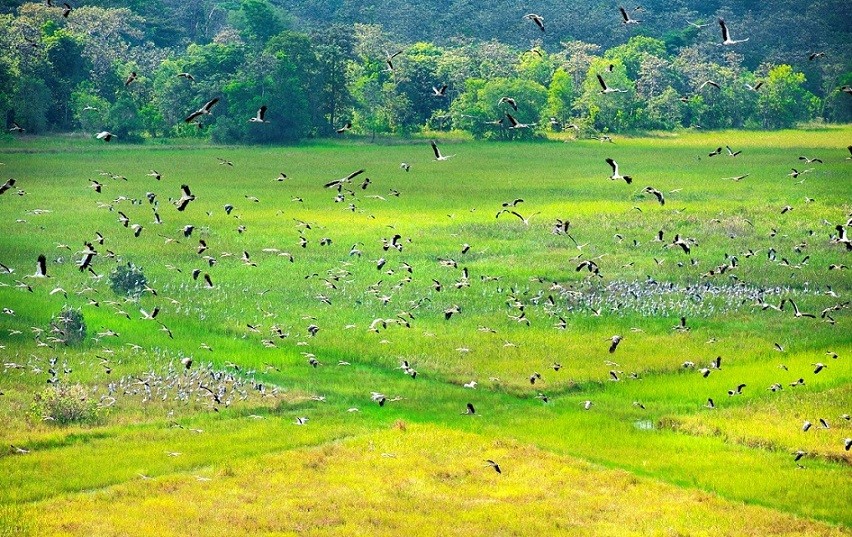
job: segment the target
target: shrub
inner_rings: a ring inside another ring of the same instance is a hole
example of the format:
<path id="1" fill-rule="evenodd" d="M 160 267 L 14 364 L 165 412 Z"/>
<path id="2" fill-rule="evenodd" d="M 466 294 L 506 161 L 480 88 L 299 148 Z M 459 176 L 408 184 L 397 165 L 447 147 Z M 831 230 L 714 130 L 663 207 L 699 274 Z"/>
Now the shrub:
<path id="1" fill-rule="evenodd" d="M 147 286 L 147 280 L 142 269 L 129 262 L 126 265 L 117 267 L 110 274 L 110 284 L 113 291 L 117 294 L 137 298 L 142 294 Z"/>
<path id="2" fill-rule="evenodd" d="M 52 324 L 59 328 L 62 332 L 62 338 L 65 344 L 70 346 L 80 344 L 85 340 L 87 333 L 87 329 L 82 312 L 78 309 L 69 308 L 65 308 L 53 319 Z"/>
<path id="3" fill-rule="evenodd" d="M 72 423 L 89 423 L 96 422 L 100 417 L 100 409 L 97 400 L 89 399 L 86 388 L 78 384 L 68 386 L 54 385 L 45 389 L 40 393 L 36 394 L 32 407 L 33 414 L 40 420 L 44 421 L 49 420 L 57 424 L 64 425 Z"/>

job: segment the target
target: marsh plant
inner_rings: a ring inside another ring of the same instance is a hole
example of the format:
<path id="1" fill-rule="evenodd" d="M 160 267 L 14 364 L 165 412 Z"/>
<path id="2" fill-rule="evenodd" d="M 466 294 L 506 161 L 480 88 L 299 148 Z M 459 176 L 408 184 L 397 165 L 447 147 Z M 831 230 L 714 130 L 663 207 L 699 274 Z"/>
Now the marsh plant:
<path id="1" fill-rule="evenodd" d="M 68 307 L 66 307 L 53 319 L 52 324 L 58 328 L 61 332 L 61 338 L 65 345 L 72 346 L 78 345 L 85 340 L 87 333 L 87 327 L 81 310 Z"/>
<path id="2" fill-rule="evenodd" d="M 130 262 L 125 265 L 119 266 L 110 273 L 110 285 L 112 290 L 118 295 L 126 296 L 134 299 L 139 297 L 144 291 L 147 286 L 147 279 L 141 268 Z"/>
<path id="3" fill-rule="evenodd" d="M 35 418 L 41 421 L 47 421 L 62 425 L 77 423 L 95 423 L 101 418 L 101 409 L 96 399 L 90 399 L 85 387 L 79 384 L 73 385 L 53 385 L 48 387 L 36 394 L 32 407 L 32 412 Z"/>

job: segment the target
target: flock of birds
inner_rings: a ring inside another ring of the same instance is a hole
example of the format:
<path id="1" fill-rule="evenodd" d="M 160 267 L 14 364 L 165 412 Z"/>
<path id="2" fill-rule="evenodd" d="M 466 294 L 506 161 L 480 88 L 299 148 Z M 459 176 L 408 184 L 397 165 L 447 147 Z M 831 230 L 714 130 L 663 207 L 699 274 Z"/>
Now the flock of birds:
<path id="1" fill-rule="evenodd" d="M 142 401 L 163 401 L 202 402 L 215 410 L 256 393 L 263 397 L 276 397 L 279 389 L 255 380 L 256 370 L 244 371 L 239 364 L 228 362 L 224 371 L 184 356 L 177 368 L 170 363 L 164 374 L 152 370 L 108 383 L 99 403 L 111 407 L 121 395 L 140 396 Z M 540 305 L 559 318 L 553 328 L 565 331 L 568 321 L 557 313 L 558 303 L 570 300 L 576 292 L 564 283 L 539 281 L 546 286 L 533 298 L 511 287 L 506 298 L 509 319 L 527 326 L 532 325 L 526 310 Z M 406 275 L 389 293 L 380 280 L 366 289 L 383 306 L 394 300 L 393 292 L 412 282 L 415 267 L 401 260 L 395 268 L 388 268 L 391 254 L 402 252 L 412 241 L 397 233 L 380 239 L 384 254 L 374 261 L 376 270 L 391 276 L 399 272 Z M 122 204 L 137 207 L 147 202 L 154 215 L 154 226 L 170 219 L 160 217 L 160 194 L 151 190 L 142 200 L 126 192 L 107 202 L 98 202 L 98 208 L 116 213 L 117 232 L 127 229 L 136 238 L 145 237 L 146 225 L 128 216 Z M 98 231 L 93 238 L 82 239 L 83 249 L 73 254 L 79 273 L 88 273 L 94 282 L 102 282 L 103 274 L 96 271 L 103 257 L 116 263 L 123 255 L 107 248 L 108 237 Z M 372 180 L 364 177 L 365 167 L 324 183 L 323 188 L 335 191 L 334 203 L 349 203 L 348 210 L 357 211 L 358 196 L 371 188 Z M 754 305 L 762 311 L 788 312 L 795 318 L 835 322 L 832 316 L 849 307 L 849 301 L 837 302 L 818 313 L 802 311 L 791 296 L 785 296 L 778 306 L 767 303 L 762 292 Z M 215 265 L 234 254 L 210 255 L 209 233 L 199 237 L 197 246 L 190 247 L 202 268 L 194 267 L 187 277 L 207 289 L 217 289 L 211 274 Z M 47 374 L 47 383 L 56 384 L 71 374 L 70 365 L 33 358 L 25 362 L 10 360 L 3 363 L 5 370 Z M 590 282 L 602 280 L 601 257 L 585 258 L 568 219 L 557 219 L 550 228 L 553 235 L 569 237 L 581 253 L 574 259 L 576 272 L 587 271 Z M 0 279 L 1 286 L 13 286 L 27 293 L 37 293 L 31 281 L 53 278 L 46 253 L 36 258 L 34 272 L 17 280 L 17 270 L 0 262 L 0 277 L 12 277 L 13 284 Z M 439 266 L 459 272 L 452 285 L 434 278 L 430 286 L 435 296 L 447 287 L 469 288 L 474 282 L 464 264 L 448 256 L 438 260 Z M 698 265 L 691 255 L 699 240 L 677 234 L 667 242 L 661 229 L 653 239 L 665 248 L 679 249 L 685 257 L 681 266 Z M 37 347 L 55 348 L 69 339 L 62 322 L 54 322 L 48 330 L 32 327 Z M 95 285 L 86 285 L 75 292 L 90 307 L 112 306 L 116 314 L 132 320 L 125 303 L 100 299 Z M 331 292 L 353 274 L 344 267 L 334 267 L 323 279 L 317 272 L 304 277 L 322 279 L 326 292 L 317 296 L 318 303 L 331 304 Z M 200 217 L 191 210 L 196 197 L 189 185 L 183 183 L 169 200 L 175 212 Z M 392 326 L 412 327 L 416 317 L 408 310 L 391 317 L 377 317 L 367 330 L 378 333 Z M 503 203 L 495 217 L 515 218 L 527 228 L 539 211 L 524 216 L 518 208 L 525 200 L 518 198 Z M 847 234 L 852 218 L 834 226 L 827 243 L 838 245 L 838 251 L 852 252 L 852 241 Z M 721 355 L 704 366 L 687 360 L 682 367 L 706 378 L 722 370 Z M 149 311 L 140 308 L 138 321 L 154 324 L 171 340 L 174 333 L 159 319 L 160 305 Z M 706 278 L 733 273 L 739 265 L 738 255 L 727 255 L 722 262 L 702 275 Z M 201 126 L 204 118 L 211 115 L 220 98 L 214 98 L 186 116 L 185 122 Z M 315 240 L 310 236 L 315 224 L 296 220 L 299 247 L 306 250 Z M 197 222 L 184 225 L 175 237 L 166 236 L 167 243 L 190 240 L 197 230 L 210 228 Z M 622 372 L 616 362 L 607 361 L 611 383 L 640 378 L 641 372 Z M 265 348 L 275 348 L 278 342 L 291 335 L 276 324 L 272 326 L 268 337 L 261 340 Z M 0 203 L 11 194 L 27 195 L 17 180 L 9 178 L 0 187 Z M 606 158 L 612 181 L 634 182 L 633 176 L 624 174 L 614 158 Z M 451 303 L 441 310 L 445 323 L 466 312 L 467 306 Z M 733 39 L 724 20 L 720 18 L 721 46 L 734 46 L 749 39 Z M 120 335 L 105 327 L 94 338 L 104 344 L 102 355 L 116 352 L 105 342 Z M 369 399 L 379 406 L 402 399 L 373 390 Z M 614 355 L 626 339 L 618 333 L 607 339 L 607 353 Z M 666 203 L 665 193 L 648 185 L 640 193 L 652 197 L 663 207 Z M 430 142 L 434 162 L 445 162 L 457 155 L 443 153 L 434 140 Z M 259 126 L 268 123 L 266 105 L 246 120 Z M 518 121 L 509 111 L 504 114 L 510 129 L 525 129 L 535 125 Z M 609 86 L 601 74 L 596 75 L 604 95 L 621 93 L 627 90 Z M 293 263 L 297 255 L 270 246 L 263 253 L 283 257 Z M 619 8 L 624 26 L 641 24 L 625 8 Z M 246 249 L 239 258 L 248 271 L 258 263 Z M 413 364 L 403 360 L 400 369 L 414 380 L 419 375 Z M 739 382 L 727 392 L 729 397 L 741 396 L 749 383 Z M 523 16 L 545 32 L 544 17 L 531 13 Z M 323 365 L 314 353 L 302 352 L 310 368 Z M 506 95 L 497 103 L 518 111 L 517 101 Z M 305 337 L 313 337 L 322 329 L 314 322 L 305 327 Z M 109 357 L 95 356 L 108 375 L 113 366 Z M 691 330 L 684 315 L 672 330 L 684 332 Z M 98 196 L 104 192 L 104 183 L 94 179 L 89 186 Z M 392 72 L 400 51 L 386 56 L 386 66 Z M 533 371 L 528 378 L 530 385 L 542 384 L 542 374 Z M 364 252 L 354 243 L 348 257 L 360 260 Z M 105 129 L 95 137 L 108 143 L 116 136 Z M 822 164 L 822 159 L 805 155 L 798 158 L 806 164 Z M 813 363 L 814 376 L 829 368 L 827 363 Z M 447 85 L 432 88 L 435 97 L 446 96 Z M 223 199 L 223 212 L 229 217 L 236 207 Z M 462 415 L 477 415 L 473 404 L 467 402 Z M 147 176 L 160 183 L 164 175 L 153 169 Z M 725 145 L 725 152 L 729 158 L 739 157 L 741 153 Z M 500 276 L 481 275 L 481 282 L 499 282 Z M 768 249 L 767 262 L 777 262 L 775 248 Z M 499 463 L 487 459 L 487 466 L 502 474 Z M 70 295 L 60 284 L 48 293 Z M 300 415 L 293 424 L 305 426 L 310 417 Z M 349 121 L 336 130 L 340 135 L 353 128 Z M 246 322 L 248 332 L 261 334 L 260 327 Z M 102 172 L 115 181 L 128 180 L 125 176 Z M 139 76 L 133 71 L 124 84 L 129 87 Z M 324 237 L 315 242 L 321 246 L 331 245 L 331 238 Z M 842 439 L 845 451 L 852 449 L 852 438 Z M 718 407 L 712 396 L 708 398 L 705 406 L 710 409 Z M 220 157 L 220 165 L 234 168 L 234 162 Z M 793 170 L 790 175 L 795 178 L 813 169 Z M 465 242 L 458 255 L 465 256 L 472 246 Z M 808 453 L 800 449 L 794 453 L 796 463 Z M 774 392 L 784 389 L 781 381 L 767 388 Z M 709 158 L 724 154 L 721 146 L 710 152 Z M 423 306 L 423 300 L 410 302 L 411 311 Z M 583 410 L 592 410 L 593 400 L 582 401 Z M 803 376 L 788 385 L 794 387 L 806 384 Z M 471 379 L 463 388 L 475 390 L 478 382 Z M 827 419 L 819 418 L 820 428 L 831 429 Z M 843 263 L 835 263 L 828 270 L 845 270 Z M 250 205 L 261 200 L 248 194 L 245 198 Z M 401 162 L 400 169 L 409 173 L 412 165 Z M 157 297 L 157 290 L 147 286 L 144 292 Z M 547 404 L 550 398 L 540 391 L 537 397 Z M 740 255 L 747 258 L 758 254 L 750 249 Z M 277 369 L 274 364 L 266 364 L 262 373 Z M 212 351 L 211 346 L 199 341 L 201 350 Z M 13 453 L 25 453 L 27 449 L 12 446 Z M 386 196 L 400 196 L 400 192 L 392 188 Z M 283 172 L 275 181 L 286 181 L 289 177 Z M 808 420 L 801 429 L 806 432 L 813 426 Z M 190 73 L 180 73 L 179 77 L 195 80 Z M 14 311 L 6 306 L 3 313 L 14 316 Z M 552 367 L 557 373 L 563 366 L 555 362 Z M 15 123 L 10 131 L 25 131 Z M 634 406 L 644 409 L 646 405 L 636 400 Z M 709 80 L 702 87 L 719 85 Z M 142 349 L 136 344 L 127 343 L 134 350 Z M 236 231 L 243 233 L 246 226 L 240 225 Z M 479 327 L 482 332 L 494 332 L 486 327 Z M 375 199 L 387 200 L 382 195 L 373 195 Z M 748 174 L 730 179 L 740 181 Z M 58 248 L 73 250 L 63 243 Z M 707 25 L 688 23 L 699 28 Z M 833 360 L 839 355 L 828 352 Z M 340 360 L 340 367 L 350 364 Z M 783 258 L 787 266 L 795 266 Z"/>

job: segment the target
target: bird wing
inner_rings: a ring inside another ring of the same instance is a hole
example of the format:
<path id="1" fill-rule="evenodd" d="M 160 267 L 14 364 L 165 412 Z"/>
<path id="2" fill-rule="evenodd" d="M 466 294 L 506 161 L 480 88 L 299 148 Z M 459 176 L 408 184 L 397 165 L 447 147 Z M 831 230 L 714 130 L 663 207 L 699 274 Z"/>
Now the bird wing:
<path id="1" fill-rule="evenodd" d="M 258 117 L 262 122 L 265 118 L 265 115 L 267 110 L 267 106 L 263 104 L 258 111 Z"/>
<path id="2" fill-rule="evenodd" d="M 354 172 L 353 172 L 344 178 L 343 181 L 349 181 L 360 174 L 365 172 L 365 169 L 360 169 Z"/>
<path id="3" fill-rule="evenodd" d="M 729 35 L 727 27 L 725 21 L 721 18 L 719 18 L 718 21 L 721 28 L 722 33 L 723 41 L 728 41 L 729 39 Z"/>
<path id="4" fill-rule="evenodd" d="M 613 175 L 617 175 L 618 173 L 618 166 L 616 162 L 612 159 L 610 158 L 605 158 L 606 162 L 610 165 L 613 171 Z"/>
<path id="5" fill-rule="evenodd" d="M 607 90 L 608 89 L 605 82 L 600 74 L 598 74 L 596 75 L 599 82 L 603 89 L 603 90 Z"/>
<path id="6" fill-rule="evenodd" d="M 626 11 L 623 7 L 619 7 L 619 10 L 625 22 L 629 21 L 629 17 Z"/>
<path id="7" fill-rule="evenodd" d="M 430 143 L 436 158 L 436 159 L 440 159 L 441 155 L 439 150 L 435 142 L 431 141 Z"/>
<path id="8" fill-rule="evenodd" d="M 185 122 L 187 123 L 191 122 L 194 119 L 203 114 L 204 113 L 200 111 L 196 111 L 191 114 L 185 118 Z"/>
<path id="9" fill-rule="evenodd" d="M 184 192 L 185 196 L 189 197 L 192 196 L 192 195 L 188 186 L 189 185 L 183 184 L 181 186 L 182 191 Z"/>
<path id="10" fill-rule="evenodd" d="M 208 102 L 203 106 L 201 110 L 203 110 L 208 113 L 210 113 L 209 112 L 213 106 L 219 102 L 219 98 L 217 97 Z"/>
<path id="11" fill-rule="evenodd" d="M 506 115 L 513 127 L 517 126 L 519 124 L 515 118 L 510 114 L 507 113 Z"/>

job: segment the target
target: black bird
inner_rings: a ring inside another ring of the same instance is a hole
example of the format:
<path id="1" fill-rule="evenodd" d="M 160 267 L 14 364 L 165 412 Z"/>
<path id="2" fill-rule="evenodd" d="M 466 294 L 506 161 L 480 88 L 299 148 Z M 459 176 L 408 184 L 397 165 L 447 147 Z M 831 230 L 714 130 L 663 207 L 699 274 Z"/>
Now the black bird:
<path id="1" fill-rule="evenodd" d="M 15 185 L 16 181 L 14 178 L 11 178 L 1 185 L 0 186 L 0 195 L 1 195 L 12 188 Z"/>
<path id="2" fill-rule="evenodd" d="M 466 411 L 463 415 L 473 415 L 477 412 L 476 411 L 472 403 L 468 402 L 466 405 Z"/>
<path id="3" fill-rule="evenodd" d="M 614 353 L 616 350 L 623 337 L 619 335 L 615 335 L 610 338 L 611 342 L 611 344 L 609 348 L 609 353 Z"/>
<path id="4" fill-rule="evenodd" d="M 486 460 L 487 466 L 489 466 L 493 468 L 498 474 L 502 473 L 499 464 L 492 460 Z M 847 444 L 846 448 L 848 452 L 849 449 L 849 445 L 852 444 L 852 439 L 847 439 Z"/>

